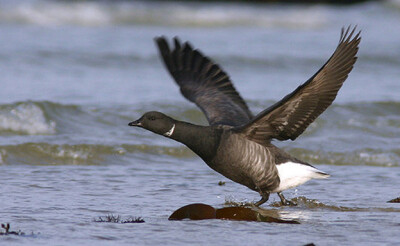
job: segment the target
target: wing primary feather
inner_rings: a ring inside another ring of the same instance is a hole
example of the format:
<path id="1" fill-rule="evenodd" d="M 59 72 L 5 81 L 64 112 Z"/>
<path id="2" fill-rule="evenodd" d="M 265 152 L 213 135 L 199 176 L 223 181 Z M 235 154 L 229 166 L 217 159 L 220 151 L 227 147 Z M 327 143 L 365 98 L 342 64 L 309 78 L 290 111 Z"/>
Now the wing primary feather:
<path id="1" fill-rule="evenodd" d="M 202 54 L 199 50 L 193 49 L 191 45 L 187 42 L 181 43 L 178 37 L 173 37 L 173 49 L 171 50 L 165 37 L 159 37 L 155 39 L 162 59 L 167 69 L 178 85 L 182 94 L 190 101 L 194 102 L 205 114 L 210 124 L 213 125 L 226 124 L 232 126 L 243 125 L 253 117 L 246 103 L 237 91 L 230 80 L 229 76 L 215 63 L 210 59 Z"/>
<path id="2" fill-rule="evenodd" d="M 361 40 L 360 31 L 355 34 L 357 26 L 353 27 L 341 28 L 341 35 L 337 47 L 332 55 L 324 65 L 308 80 L 278 102 L 263 111 L 247 124 L 234 129 L 237 133 L 245 134 L 248 138 L 253 140 L 262 144 L 268 143 L 272 139 L 285 140 L 289 139 L 294 140 L 331 104 L 336 97 L 339 90 L 347 78 L 357 59 L 358 46 Z"/>

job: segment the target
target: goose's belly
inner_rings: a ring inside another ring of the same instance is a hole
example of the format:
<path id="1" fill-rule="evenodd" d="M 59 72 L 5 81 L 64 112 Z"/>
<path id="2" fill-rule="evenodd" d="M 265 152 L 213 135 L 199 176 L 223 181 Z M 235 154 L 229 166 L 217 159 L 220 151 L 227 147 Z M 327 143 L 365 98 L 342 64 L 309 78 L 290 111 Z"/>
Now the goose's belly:
<path id="1" fill-rule="evenodd" d="M 270 191 L 279 186 L 279 179 L 277 175 L 277 170 L 272 156 L 268 149 L 261 145 L 254 142 L 245 140 L 236 135 L 232 135 L 221 142 L 219 150 L 218 149 L 217 154 L 208 164 L 213 169 L 228 178 L 253 190 L 260 191 Z"/>

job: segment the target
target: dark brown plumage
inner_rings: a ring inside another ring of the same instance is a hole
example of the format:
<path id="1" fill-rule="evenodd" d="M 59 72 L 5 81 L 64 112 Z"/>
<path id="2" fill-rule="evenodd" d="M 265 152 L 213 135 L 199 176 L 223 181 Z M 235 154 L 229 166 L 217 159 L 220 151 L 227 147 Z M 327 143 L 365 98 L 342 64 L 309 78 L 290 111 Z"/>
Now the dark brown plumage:
<path id="1" fill-rule="evenodd" d="M 174 38 L 175 49 L 171 51 L 165 38 L 161 37 L 156 39 L 156 41 L 165 65 L 172 76 L 180 87 L 181 93 L 189 100 L 195 103 L 205 113 L 210 125 L 223 125 L 238 126 L 247 123 L 253 117 L 247 105 L 232 84 L 228 75 L 217 65 L 199 51 L 193 49 L 189 43 L 180 44 L 178 38 Z"/>
<path id="2" fill-rule="evenodd" d="M 291 93 L 286 96 L 280 101 L 260 113 L 253 119 L 245 125 L 236 130 L 245 134 L 248 138 L 261 144 L 272 139 L 285 140 L 289 139 L 294 140 L 332 103 L 351 70 L 357 59 L 356 55 L 360 41 L 360 31 L 352 40 L 355 28 L 349 33 L 350 27 L 345 31 L 342 29 L 339 45 L 331 57 L 320 70 L 307 81 Z"/>
<path id="3" fill-rule="evenodd" d="M 230 179 L 260 193 L 262 199 L 255 205 L 260 205 L 268 200 L 270 193 L 277 192 L 283 204 L 290 204 L 280 192 L 298 186 L 313 178 L 325 178 L 329 175 L 290 155 L 272 144 L 271 139 L 284 140 L 294 140 L 332 103 L 341 87 L 354 65 L 360 41 L 360 32 L 355 35 L 355 28 L 342 30 L 338 46 L 333 54 L 317 73 L 280 101 L 253 117 L 248 107 L 234 87 L 227 74 L 216 64 L 186 42 L 182 45 L 176 37 L 174 41 L 174 48 L 171 50 L 164 36 L 155 39 L 165 66 L 180 87 L 182 94 L 189 100 L 195 103 L 205 114 L 211 126 L 199 126 L 184 122 L 175 120 L 159 112 L 149 112 L 143 115 L 139 120 L 133 121 L 128 125 L 141 127 L 156 133 L 173 139 L 186 145 L 203 159 L 211 168 Z"/>

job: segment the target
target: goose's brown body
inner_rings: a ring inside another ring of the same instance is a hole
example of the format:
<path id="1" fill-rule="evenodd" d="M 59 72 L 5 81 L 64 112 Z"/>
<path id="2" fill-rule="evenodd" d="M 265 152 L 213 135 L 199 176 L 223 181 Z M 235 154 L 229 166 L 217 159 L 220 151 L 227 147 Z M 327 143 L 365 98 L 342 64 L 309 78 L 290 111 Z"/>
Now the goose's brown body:
<path id="1" fill-rule="evenodd" d="M 159 112 L 150 112 L 145 114 L 138 120 L 130 123 L 131 126 L 138 126 L 173 139 L 186 145 L 202 158 L 212 169 L 232 180 L 260 193 L 262 199 L 255 205 L 259 205 L 267 201 L 270 193 L 277 192 L 284 204 L 288 203 L 280 192 L 301 184 L 313 178 L 325 178 L 330 176 L 307 163 L 299 160 L 270 143 L 272 139 L 282 140 L 295 139 L 331 104 L 354 65 L 360 40 L 359 33 L 354 35 L 355 29 L 342 30 L 339 44 L 332 56 L 315 75 L 281 100 L 254 117 L 246 104 L 234 87 L 226 73 L 216 64 L 196 50 L 188 43 L 181 44 L 178 39 L 174 39 L 175 47 L 172 51 L 164 37 L 155 39 L 162 58 L 168 70 L 179 86 L 183 95 L 189 100 L 195 103 L 205 114 L 211 126 L 199 126 L 184 122 L 175 120 Z"/>

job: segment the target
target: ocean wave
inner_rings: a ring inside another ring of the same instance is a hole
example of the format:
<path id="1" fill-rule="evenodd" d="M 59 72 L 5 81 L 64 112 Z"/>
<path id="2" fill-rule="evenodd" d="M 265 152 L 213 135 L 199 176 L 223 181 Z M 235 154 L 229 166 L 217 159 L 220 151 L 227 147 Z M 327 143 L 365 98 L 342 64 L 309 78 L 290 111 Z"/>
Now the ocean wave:
<path id="1" fill-rule="evenodd" d="M 41 25 L 68 25 L 91 26 L 123 25 L 142 24 L 184 26 L 257 26 L 272 27 L 276 26 L 295 27 L 314 27 L 322 25 L 327 21 L 325 10 L 320 6 L 298 6 L 292 8 L 288 6 L 284 8 L 273 5 L 240 4 L 236 3 L 198 3 L 134 1 L 53 1 L 37 0 L 35 1 L 11 1 L 0 5 L 0 22 Z"/>
<path id="2" fill-rule="evenodd" d="M 309 163 L 314 164 L 344 165 L 350 165 L 355 166 L 359 165 L 372 166 L 384 166 L 389 167 L 396 166 L 400 166 L 400 148 L 393 148 L 389 150 L 366 148 L 359 149 L 350 151 L 334 152 L 330 151 L 313 150 L 302 148 L 285 148 L 285 150 L 300 159 Z"/>
<path id="3" fill-rule="evenodd" d="M 139 117 L 145 112 L 156 108 L 174 118 L 203 125 L 207 124 L 201 111 L 191 104 L 184 105 L 164 104 L 157 102 L 151 105 L 109 105 L 68 105 L 45 101 L 26 101 L 0 105 L 0 163 L 77 164 L 99 164 L 119 161 L 124 158 L 137 157 L 148 159 L 169 156 L 175 158 L 197 158 L 192 152 L 182 145 L 143 130 L 128 127 L 128 122 Z M 400 166 L 400 138 L 400 102 L 390 102 L 379 102 L 334 104 L 312 124 L 297 141 L 273 142 L 295 156 L 312 164 L 351 165 Z M 249 106 L 259 112 L 273 102 L 250 101 Z"/>
<path id="4" fill-rule="evenodd" d="M 170 156 L 176 158 L 185 158 L 194 157 L 194 154 L 188 149 L 182 146 L 178 147 L 154 146 L 142 144 L 134 145 L 126 145 L 128 144 L 116 145 L 86 144 L 61 144 L 39 143 L 23 143 L 25 144 L 9 145 L 0 146 L 0 164 L 17 164 L 40 165 L 97 165 L 113 163 L 113 164 L 125 161 L 124 157 L 128 155 L 133 155 L 136 157 L 145 153 L 149 160 L 153 157 L 164 156 Z"/>
<path id="5" fill-rule="evenodd" d="M 0 105 L 0 135 L 5 133 L 12 134 L 26 134 L 30 135 L 49 134 L 55 134 L 56 130 L 56 124 L 53 120 L 46 118 L 46 112 L 37 103 L 31 102 L 19 102 L 19 103 Z"/>
<path id="6" fill-rule="evenodd" d="M 124 126 L 130 121 L 155 108 L 177 119 L 191 122 L 202 125 L 207 124 L 203 113 L 192 104 L 175 104 L 171 102 L 165 104 L 157 102 L 144 105 L 111 105 L 85 105 L 63 104 L 47 101 L 24 101 L 8 104 L 0 104 L 0 135 L 51 135 L 64 134 L 73 132 L 91 134 L 95 132 L 105 131 L 114 127 Z M 335 129 L 359 134 L 379 136 L 385 138 L 397 138 L 400 134 L 400 102 L 392 101 L 385 102 L 365 102 L 341 104 L 334 104 L 314 122 L 310 126 L 304 134 L 306 136 L 311 136 L 315 134 L 321 134 L 320 130 L 334 131 Z M 249 101 L 250 107 L 254 113 L 260 112 L 275 102 L 269 101 Z"/>
<path id="7" fill-rule="evenodd" d="M 45 143 L 24 143 L 26 144 L 0 146 L 0 159 L 2 164 L 18 164 L 41 165 L 61 165 L 65 164 L 69 165 L 84 164 L 98 164 L 102 157 L 108 154 L 114 154 L 119 152 L 111 147 L 95 145 L 88 145 L 84 144 L 78 145 L 57 145 Z"/>
<path id="8" fill-rule="evenodd" d="M 400 0 L 387 0 L 386 2 L 385 0 L 385 5 L 392 9 L 395 9 L 400 10 Z"/>
<path id="9" fill-rule="evenodd" d="M 182 145 L 169 147 L 160 145 L 138 144 L 105 145 L 97 144 L 61 144 L 39 143 L 25 143 L 14 145 L 6 145 L 0 146 L 0 164 L 18 164 L 41 165 L 93 165 L 125 163 L 131 158 L 135 159 L 137 158 L 149 161 L 156 159 L 159 161 L 166 161 L 165 157 L 169 157 L 175 159 L 185 159 L 198 158 L 195 154 L 186 147 Z M 391 167 L 396 166 L 400 166 L 400 148 L 395 148 L 388 151 L 381 150 L 363 149 L 352 152 L 328 152 L 317 150 L 313 150 L 302 148 L 285 148 L 289 153 L 303 160 L 315 165 L 321 164 L 336 165 L 348 165 L 353 166 L 357 165 Z"/>

